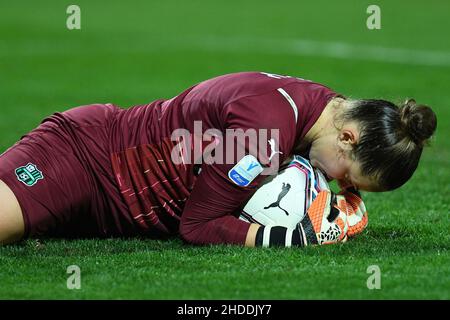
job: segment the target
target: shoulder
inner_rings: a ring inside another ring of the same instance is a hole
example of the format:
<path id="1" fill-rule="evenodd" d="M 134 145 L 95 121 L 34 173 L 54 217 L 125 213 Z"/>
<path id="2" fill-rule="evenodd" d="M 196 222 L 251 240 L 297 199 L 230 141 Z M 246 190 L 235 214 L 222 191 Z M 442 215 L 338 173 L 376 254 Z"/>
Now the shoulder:
<path id="1" fill-rule="evenodd" d="M 242 72 L 226 74 L 203 81 L 197 84 L 189 93 L 185 98 L 186 101 L 200 99 L 223 105 L 228 104 L 240 99 L 253 96 L 263 95 L 289 83 L 296 80 L 287 77 L 283 78 L 276 78 L 271 74 L 264 72 L 248 71 L 250 72 Z"/>

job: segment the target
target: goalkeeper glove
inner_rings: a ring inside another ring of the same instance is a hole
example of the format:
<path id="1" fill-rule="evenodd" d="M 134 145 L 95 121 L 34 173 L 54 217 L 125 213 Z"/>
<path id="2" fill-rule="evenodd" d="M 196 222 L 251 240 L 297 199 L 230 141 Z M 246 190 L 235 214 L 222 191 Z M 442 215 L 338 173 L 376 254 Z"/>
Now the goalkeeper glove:
<path id="1" fill-rule="evenodd" d="M 347 239 L 346 235 L 348 226 L 347 223 L 347 208 L 337 194 L 336 196 L 332 191 L 325 190 L 320 192 L 308 210 L 304 218 L 300 221 L 299 226 L 303 233 L 306 240 L 306 245 L 311 244 L 316 244 L 320 245 L 325 244 L 330 244 L 340 242 L 345 242 Z M 340 202 L 341 206 L 338 206 L 338 201 Z"/>
<path id="2" fill-rule="evenodd" d="M 347 238 L 346 233 L 348 228 L 346 207 L 340 207 L 337 205 L 338 197 L 344 198 L 342 195 L 338 196 L 328 190 L 324 190 L 319 193 L 307 211 L 306 215 L 297 225 L 296 229 L 289 229 L 285 227 L 277 226 L 261 226 L 256 233 L 255 246 L 300 246 L 329 244 L 336 243 L 340 241 L 344 242 Z"/>
<path id="3" fill-rule="evenodd" d="M 345 206 L 348 208 L 347 213 L 348 214 L 347 219 L 348 228 L 347 235 L 349 237 L 353 237 L 360 233 L 367 227 L 368 221 L 368 216 L 366 208 L 360 194 L 355 188 L 350 188 L 339 192 L 338 197 L 342 196 L 346 198 L 337 202 L 339 207 L 341 201 L 345 201 L 345 204 L 342 203 L 341 206 Z"/>

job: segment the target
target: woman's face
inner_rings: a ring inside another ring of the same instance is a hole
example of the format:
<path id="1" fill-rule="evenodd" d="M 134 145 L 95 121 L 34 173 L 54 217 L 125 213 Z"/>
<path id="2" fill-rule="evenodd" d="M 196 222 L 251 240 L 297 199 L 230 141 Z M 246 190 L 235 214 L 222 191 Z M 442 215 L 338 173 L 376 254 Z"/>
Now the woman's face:
<path id="1" fill-rule="evenodd" d="M 319 168 L 327 176 L 328 180 L 336 180 L 342 189 L 353 185 L 357 190 L 374 191 L 380 191 L 375 180 L 363 175 L 360 164 L 357 160 L 352 159 L 351 154 L 353 144 L 357 142 L 359 134 L 355 125 L 349 127 L 345 127 L 335 134 L 329 134 L 317 139 L 312 143 L 309 155 L 310 162 L 313 166 Z"/>

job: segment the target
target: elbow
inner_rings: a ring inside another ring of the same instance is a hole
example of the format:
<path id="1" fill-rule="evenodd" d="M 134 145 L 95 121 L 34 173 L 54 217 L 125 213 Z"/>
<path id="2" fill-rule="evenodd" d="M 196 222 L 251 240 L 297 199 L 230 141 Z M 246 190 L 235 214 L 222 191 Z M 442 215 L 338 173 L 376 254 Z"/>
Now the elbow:
<path id="1" fill-rule="evenodd" d="M 183 241 L 190 244 L 200 244 L 198 240 L 196 229 L 192 224 L 187 223 L 182 218 L 179 229 L 179 233 Z"/>

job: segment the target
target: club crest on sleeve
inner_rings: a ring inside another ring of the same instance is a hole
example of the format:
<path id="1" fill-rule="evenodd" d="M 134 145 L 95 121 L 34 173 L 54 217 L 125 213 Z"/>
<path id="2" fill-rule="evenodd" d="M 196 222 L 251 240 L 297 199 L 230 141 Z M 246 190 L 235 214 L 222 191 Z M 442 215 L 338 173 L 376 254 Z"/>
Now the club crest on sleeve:
<path id="1" fill-rule="evenodd" d="M 20 167 L 15 170 L 15 173 L 19 181 L 23 182 L 26 186 L 30 187 L 35 185 L 38 181 L 45 178 L 40 170 L 38 170 L 37 166 L 31 163 L 29 163 L 25 166 Z"/>
<path id="2" fill-rule="evenodd" d="M 236 185 L 244 187 L 249 185 L 263 170 L 262 166 L 256 158 L 252 155 L 246 155 L 228 172 L 228 176 Z"/>

